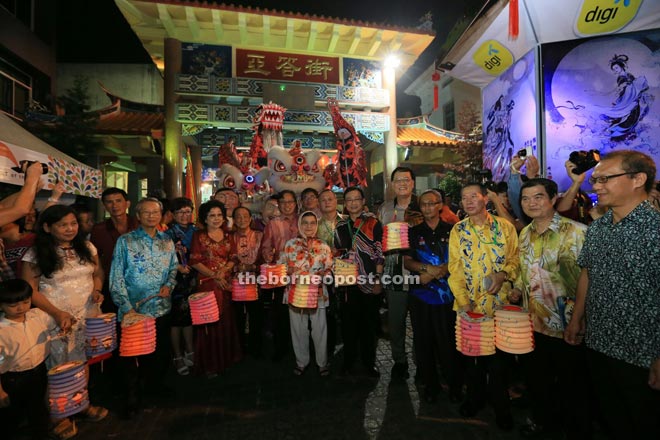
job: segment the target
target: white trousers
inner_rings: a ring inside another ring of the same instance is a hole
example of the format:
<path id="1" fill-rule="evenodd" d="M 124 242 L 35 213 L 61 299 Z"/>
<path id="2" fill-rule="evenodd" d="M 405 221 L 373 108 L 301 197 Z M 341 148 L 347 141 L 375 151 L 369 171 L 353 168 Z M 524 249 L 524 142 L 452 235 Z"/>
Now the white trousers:
<path id="1" fill-rule="evenodd" d="M 297 366 L 304 369 L 310 362 L 309 335 L 310 337 L 309 323 L 311 323 L 311 335 L 314 345 L 316 362 L 319 368 L 327 367 L 327 333 L 326 312 L 326 308 L 306 309 L 297 308 L 289 306 L 290 327 L 293 347 L 296 359 Z"/>

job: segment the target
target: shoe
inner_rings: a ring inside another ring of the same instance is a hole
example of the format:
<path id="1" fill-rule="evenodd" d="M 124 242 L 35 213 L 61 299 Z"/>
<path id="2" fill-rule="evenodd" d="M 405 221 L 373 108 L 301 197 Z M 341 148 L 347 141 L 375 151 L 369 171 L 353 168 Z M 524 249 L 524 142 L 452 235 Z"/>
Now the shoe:
<path id="1" fill-rule="evenodd" d="M 394 379 L 400 379 L 404 380 L 409 378 L 408 365 L 407 363 L 395 363 L 392 368 L 391 373 L 391 378 Z"/>
<path id="2" fill-rule="evenodd" d="M 341 377 L 345 377 L 352 376 L 354 373 L 354 371 L 352 367 L 348 366 L 344 366 L 340 369 L 339 376 Z"/>
<path id="3" fill-rule="evenodd" d="M 510 412 L 505 413 L 496 415 L 496 424 L 498 428 L 504 431 L 510 431 L 514 428 L 514 423 L 513 418 Z"/>
<path id="4" fill-rule="evenodd" d="M 183 363 L 188 367 L 193 367 L 194 365 L 194 352 L 184 352 Z"/>
<path id="5" fill-rule="evenodd" d="M 108 415 L 108 411 L 106 408 L 98 406 L 90 406 L 85 410 L 76 416 L 82 420 L 93 422 L 97 422 L 102 420 Z"/>
<path id="6" fill-rule="evenodd" d="M 369 367 L 371 368 L 367 368 L 366 373 L 367 376 L 371 378 L 380 378 L 380 372 L 374 367 Z"/>
<path id="7" fill-rule="evenodd" d="M 293 370 L 293 374 L 296 376 L 301 376 L 303 375 L 305 371 L 305 367 L 301 367 L 297 365 L 296 365 Z"/>
<path id="8" fill-rule="evenodd" d="M 187 364 L 184 357 L 175 357 L 174 359 L 173 357 L 174 366 L 178 374 L 182 376 L 187 376 L 190 372 Z"/>
<path id="9" fill-rule="evenodd" d="M 438 392 L 436 388 L 426 386 L 424 390 L 423 395 L 423 399 L 426 403 L 433 404 L 431 403 L 436 403 L 438 399 Z"/>
<path id="10" fill-rule="evenodd" d="M 520 433 L 522 437 L 527 438 L 539 438 L 545 435 L 547 431 L 543 425 L 537 424 L 532 420 L 528 418 L 525 425 L 520 428 Z"/>
<path id="11" fill-rule="evenodd" d="M 451 390 L 450 388 L 449 395 L 449 399 L 451 403 L 460 403 L 462 400 L 462 390 Z"/>
<path id="12" fill-rule="evenodd" d="M 78 431 L 75 422 L 71 421 L 68 417 L 60 421 L 52 430 L 52 435 L 59 440 L 67 440 L 77 435 Z"/>
<path id="13" fill-rule="evenodd" d="M 469 418 L 473 417 L 477 415 L 482 406 L 480 405 L 475 404 L 469 401 L 466 401 L 460 406 L 459 411 L 460 415 L 464 417 Z"/>
<path id="14" fill-rule="evenodd" d="M 325 366 L 327 367 L 320 367 L 319 369 L 319 373 L 321 377 L 325 377 L 329 376 L 330 372 L 329 367 Z"/>

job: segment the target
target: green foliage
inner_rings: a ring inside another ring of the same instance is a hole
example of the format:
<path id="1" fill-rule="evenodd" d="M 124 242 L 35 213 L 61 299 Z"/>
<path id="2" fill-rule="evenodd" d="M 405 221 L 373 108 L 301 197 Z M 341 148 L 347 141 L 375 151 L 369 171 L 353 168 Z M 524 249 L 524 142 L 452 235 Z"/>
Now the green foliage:
<path id="1" fill-rule="evenodd" d="M 460 198 L 460 192 L 462 185 L 462 179 L 458 177 L 454 171 L 448 171 L 439 183 L 439 188 L 443 190 L 447 196 L 451 197 L 452 201 L 458 201 Z"/>
<path id="2" fill-rule="evenodd" d="M 57 118 L 56 123 L 38 126 L 33 128 L 35 134 L 54 147 L 76 159 L 93 166 L 94 164 L 90 163 L 101 143 L 94 137 L 98 116 L 94 113 L 90 113 L 88 86 L 89 78 L 78 74 L 74 79 L 73 86 L 57 99 L 58 113 L 63 111 L 63 115 Z"/>

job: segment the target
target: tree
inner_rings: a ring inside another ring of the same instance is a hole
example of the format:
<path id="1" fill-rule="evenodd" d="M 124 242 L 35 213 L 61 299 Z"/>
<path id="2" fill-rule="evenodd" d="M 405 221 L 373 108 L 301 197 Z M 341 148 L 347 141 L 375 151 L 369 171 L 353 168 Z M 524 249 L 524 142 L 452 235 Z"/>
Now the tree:
<path id="1" fill-rule="evenodd" d="M 65 94 L 57 98 L 58 116 L 53 123 L 33 125 L 31 130 L 45 141 L 66 154 L 89 165 L 96 166 L 91 162 L 101 144 L 94 136 L 98 118 L 95 113 L 90 113 L 88 88 L 89 78 L 78 74 L 74 79 L 73 86 L 66 90 Z"/>

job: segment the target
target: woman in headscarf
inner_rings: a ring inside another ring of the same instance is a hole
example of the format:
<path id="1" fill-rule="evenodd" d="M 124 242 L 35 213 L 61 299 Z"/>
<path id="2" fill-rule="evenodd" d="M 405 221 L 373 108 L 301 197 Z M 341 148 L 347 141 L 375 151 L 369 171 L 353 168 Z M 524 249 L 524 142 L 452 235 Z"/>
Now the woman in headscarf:
<path id="1" fill-rule="evenodd" d="M 288 274 L 291 278 L 291 283 L 287 286 L 284 299 L 286 301 L 295 284 L 309 284 L 311 288 L 318 285 L 318 305 L 314 308 L 300 308 L 289 304 L 289 313 L 292 343 L 296 359 L 296 365 L 293 371 L 295 375 L 302 375 L 310 361 L 309 339 L 310 333 L 309 326 L 311 322 L 311 334 L 314 344 L 316 361 L 321 377 L 329 374 L 326 345 L 327 341 L 326 310 L 329 300 L 322 287 L 323 276 L 330 274 L 333 262 L 331 248 L 317 237 L 318 223 L 318 217 L 311 211 L 306 211 L 299 216 L 298 223 L 299 236 L 286 242 L 284 250 L 280 256 L 279 262 L 286 265 Z"/>

